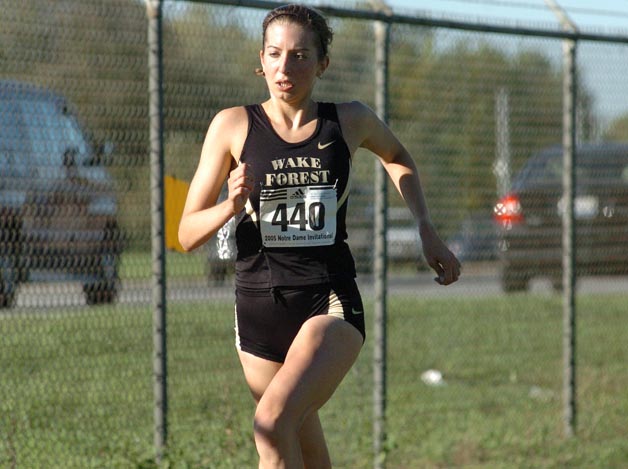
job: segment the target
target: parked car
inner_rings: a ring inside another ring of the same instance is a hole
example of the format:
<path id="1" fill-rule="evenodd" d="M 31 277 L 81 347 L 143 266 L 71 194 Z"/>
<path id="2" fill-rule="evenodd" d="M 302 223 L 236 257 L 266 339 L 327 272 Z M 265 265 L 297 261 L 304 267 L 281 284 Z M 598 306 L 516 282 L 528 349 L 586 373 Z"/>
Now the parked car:
<path id="1" fill-rule="evenodd" d="M 4 80 L 0 85 L 0 308 L 10 307 L 14 302 L 18 285 L 23 282 L 38 280 L 72 280 L 82 282 L 87 304 L 108 303 L 115 300 L 118 288 L 118 266 L 122 245 L 117 216 L 117 205 L 112 178 L 101 162 L 104 155 L 95 151 L 89 136 L 81 126 L 68 101 L 60 95 L 48 89 L 21 82 Z"/>
<path id="2" fill-rule="evenodd" d="M 548 276 L 556 288 L 561 288 L 562 268 L 562 214 L 565 206 L 562 194 L 562 148 L 557 146 L 543 150 L 531 157 L 514 180 L 511 193 L 499 200 L 494 208 L 495 219 L 500 223 L 502 270 L 502 283 L 505 291 L 510 292 L 526 289 L 531 278 L 538 276 Z M 576 240 L 576 274 L 580 276 L 587 275 L 628 275 L 628 175 L 628 143 L 623 143 L 582 144 L 576 148 L 576 179 L 574 205 Z"/>
<path id="3" fill-rule="evenodd" d="M 463 220 L 458 231 L 448 240 L 447 244 L 451 250 L 461 262 L 476 261 L 495 261 L 498 257 L 499 235 L 499 226 L 490 214 L 485 211 L 482 211 L 473 213 Z"/>

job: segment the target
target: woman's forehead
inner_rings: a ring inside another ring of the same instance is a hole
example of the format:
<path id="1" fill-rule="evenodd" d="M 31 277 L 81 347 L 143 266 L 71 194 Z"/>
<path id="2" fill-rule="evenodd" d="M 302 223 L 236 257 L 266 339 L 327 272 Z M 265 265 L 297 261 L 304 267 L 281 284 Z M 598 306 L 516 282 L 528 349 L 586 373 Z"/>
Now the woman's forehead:
<path id="1" fill-rule="evenodd" d="M 265 46 L 283 47 L 288 46 L 292 48 L 307 49 L 313 48 L 316 44 L 316 40 L 314 32 L 307 28 L 299 24 L 292 22 L 279 19 L 272 22 L 267 28 L 265 38 Z"/>

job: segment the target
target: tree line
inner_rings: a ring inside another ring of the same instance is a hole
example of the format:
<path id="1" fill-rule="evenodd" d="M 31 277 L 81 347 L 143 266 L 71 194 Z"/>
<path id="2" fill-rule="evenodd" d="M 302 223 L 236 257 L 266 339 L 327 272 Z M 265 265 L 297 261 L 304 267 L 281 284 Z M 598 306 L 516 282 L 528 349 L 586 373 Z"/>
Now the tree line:
<path id="1" fill-rule="evenodd" d="M 448 230 L 467 212 L 487 209 L 495 201 L 496 101 L 497 92 L 508 95 L 507 125 L 512 170 L 516 171 L 535 150 L 560 142 L 562 119 L 562 69 L 537 42 L 509 49 L 476 33 L 457 33 L 423 27 L 393 26 L 391 35 L 389 123 L 420 164 L 431 207 L 450 214 Z M 146 13 L 144 2 L 133 0 L 55 0 L 5 0 L 0 22 L 0 67 L 2 77 L 34 82 L 56 90 L 70 98 L 96 142 L 110 142 L 115 150 L 109 165 L 119 187 L 121 220 L 132 244 L 141 247 L 149 247 L 148 116 Z M 193 174 L 208 123 L 220 108 L 264 100 L 266 95 L 264 81 L 253 73 L 258 66 L 263 12 L 220 6 L 165 2 L 164 31 L 166 172 L 188 180 Z M 338 101 L 360 99 L 374 106 L 374 39 L 371 25 L 361 20 L 330 18 L 336 37 L 331 51 L 332 65 L 317 87 L 316 99 Z M 581 139 L 592 139 L 597 120 L 592 94 L 582 86 L 578 91 Z M 356 160 L 356 188 L 372 185 L 372 166 L 363 158 Z M 628 140 L 628 115 L 613 122 L 604 138 Z M 521 39 L 510 37 L 503 40 L 513 44 Z M 391 204 L 400 203 L 393 193 Z"/>

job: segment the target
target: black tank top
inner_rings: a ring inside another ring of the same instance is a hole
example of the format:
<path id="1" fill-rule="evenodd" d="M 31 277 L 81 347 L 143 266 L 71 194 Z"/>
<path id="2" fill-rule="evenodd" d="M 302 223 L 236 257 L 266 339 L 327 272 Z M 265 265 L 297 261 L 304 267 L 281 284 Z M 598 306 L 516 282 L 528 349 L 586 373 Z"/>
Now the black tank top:
<path id="1" fill-rule="evenodd" d="M 236 242 L 237 246 L 236 285 L 251 288 L 269 288 L 285 286 L 300 286 L 324 283 L 341 276 L 355 277 L 354 261 L 346 242 L 347 234 L 345 224 L 351 167 L 350 152 L 342 135 L 335 104 L 319 102 L 317 127 L 312 136 L 300 143 L 288 143 L 277 134 L 260 104 L 246 106 L 249 122 L 248 134 L 239 160 L 250 164 L 256 181 L 245 210 L 236 216 Z"/>

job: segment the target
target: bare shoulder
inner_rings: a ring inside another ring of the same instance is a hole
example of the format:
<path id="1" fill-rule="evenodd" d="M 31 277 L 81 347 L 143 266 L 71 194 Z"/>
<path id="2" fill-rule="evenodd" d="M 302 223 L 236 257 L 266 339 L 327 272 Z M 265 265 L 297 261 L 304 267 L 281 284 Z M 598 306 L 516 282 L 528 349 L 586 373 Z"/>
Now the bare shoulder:
<path id="1" fill-rule="evenodd" d="M 347 103 L 339 105 L 339 117 L 342 129 L 348 144 L 353 154 L 360 147 L 365 148 L 377 155 L 385 161 L 389 161 L 397 154 L 405 150 L 400 142 L 391 130 L 369 106 L 358 101 Z"/>
<path id="2" fill-rule="evenodd" d="M 248 119 L 245 107 L 243 106 L 238 106 L 220 110 L 214 117 L 210 125 L 210 129 L 213 127 L 220 131 L 228 129 L 235 130 L 241 127 L 248 127 Z"/>
<path id="3" fill-rule="evenodd" d="M 369 135 L 378 119 L 376 115 L 370 107 L 362 102 L 358 101 L 337 103 L 337 110 L 343 134 L 352 154 L 362 145 Z"/>
<path id="4" fill-rule="evenodd" d="M 244 106 L 238 106 L 221 110 L 214 116 L 207 132 L 206 141 L 210 141 L 214 145 L 220 148 L 223 148 L 238 160 L 248 132 L 248 116 Z"/>
<path id="5" fill-rule="evenodd" d="M 336 104 L 338 112 L 340 118 L 345 120 L 349 123 L 355 123 L 368 118 L 374 115 L 374 114 L 370 107 L 364 103 L 360 101 L 353 101 L 349 102 L 345 102 Z"/>

